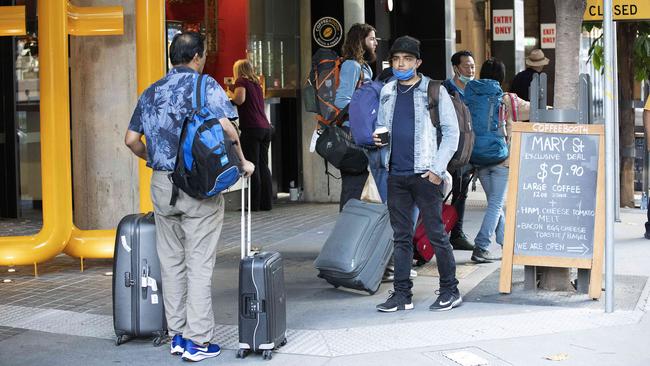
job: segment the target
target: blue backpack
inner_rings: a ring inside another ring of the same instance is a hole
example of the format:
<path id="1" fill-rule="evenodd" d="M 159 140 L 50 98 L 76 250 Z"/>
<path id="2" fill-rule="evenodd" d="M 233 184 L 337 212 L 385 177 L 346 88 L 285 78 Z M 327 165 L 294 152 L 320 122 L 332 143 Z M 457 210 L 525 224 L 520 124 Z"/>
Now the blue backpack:
<path id="1" fill-rule="evenodd" d="M 504 131 L 505 127 L 499 122 L 499 109 L 501 105 L 503 93 L 497 81 L 489 79 L 481 79 L 479 80 L 473 80 L 467 83 L 464 90 L 464 101 L 470 110 L 472 126 L 475 134 L 475 139 L 470 161 L 473 165 L 484 166 L 495 165 L 507 159 L 509 153 Z"/>
<path id="2" fill-rule="evenodd" d="M 205 100 L 206 88 L 206 75 L 198 75 L 195 80 L 192 102 L 193 109 L 183 122 L 174 171 L 169 175 L 174 187 L 170 204 L 174 206 L 178 195 L 178 188 L 190 196 L 199 199 L 204 199 L 212 197 L 235 184 L 240 176 L 240 161 L 235 149 L 234 143 L 224 132 L 219 120 L 206 106 Z"/>
<path id="3" fill-rule="evenodd" d="M 376 125 L 379 106 L 380 93 L 384 84 L 378 81 L 372 81 L 364 83 L 354 91 L 349 106 L 349 120 L 351 133 L 354 140 L 357 145 L 370 145 L 374 146 L 373 135 Z"/>

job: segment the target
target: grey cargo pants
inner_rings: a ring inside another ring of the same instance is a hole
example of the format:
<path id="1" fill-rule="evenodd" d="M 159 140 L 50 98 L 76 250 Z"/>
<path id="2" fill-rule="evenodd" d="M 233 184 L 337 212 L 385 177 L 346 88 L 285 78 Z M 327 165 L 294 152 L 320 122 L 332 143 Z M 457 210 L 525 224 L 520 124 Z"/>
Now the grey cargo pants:
<path id="1" fill-rule="evenodd" d="M 217 244 L 222 227 L 224 215 L 224 200 L 222 195 L 204 200 L 197 200 L 180 191 L 175 207 L 169 205 L 172 192 L 172 184 L 168 178 L 169 171 L 154 171 L 151 182 L 151 196 L 154 207 L 156 226 L 157 250 L 161 265 L 164 306 L 170 336 L 180 334 L 198 344 L 207 342 L 215 343 L 214 317 L 211 298 L 212 276 L 215 264 Z"/>

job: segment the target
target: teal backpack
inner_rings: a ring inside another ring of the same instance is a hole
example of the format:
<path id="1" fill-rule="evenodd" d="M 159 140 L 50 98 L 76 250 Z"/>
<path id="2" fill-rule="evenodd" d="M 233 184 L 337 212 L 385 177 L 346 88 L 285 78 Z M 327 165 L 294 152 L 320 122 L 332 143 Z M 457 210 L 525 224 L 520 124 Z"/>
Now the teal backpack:
<path id="1" fill-rule="evenodd" d="M 473 130 L 475 135 L 475 139 L 470 161 L 473 165 L 482 166 L 488 166 L 500 163 L 507 159 L 509 154 L 505 133 L 504 125 L 499 119 L 499 110 L 502 102 L 503 92 L 498 82 L 490 79 L 481 79 L 477 80 L 473 80 L 467 83 L 464 90 L 464 101 L 470 110 Z"/>

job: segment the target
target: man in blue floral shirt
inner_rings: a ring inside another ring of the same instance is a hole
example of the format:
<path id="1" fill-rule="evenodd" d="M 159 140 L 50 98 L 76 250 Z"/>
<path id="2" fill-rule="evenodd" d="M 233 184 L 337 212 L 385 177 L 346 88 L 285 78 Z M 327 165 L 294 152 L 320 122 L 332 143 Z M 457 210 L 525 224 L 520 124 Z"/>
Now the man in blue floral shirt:
<path id="1" fill-rule="evenodd" d="M 215 328 L 211 297 L 211 280 L 215 263 L 217 244 L 223 223 L 224 211 L 224 200 L 222 195 L 202 200 L 192 198 L 181 190 L 174 206 L 169 205 L 172 192 L 172 184 L 168 176 L 174 169 L 183 120 L 191 112 L 195 78 L 202 72 L 206 59 L 204 35 L 194 32 L 185 32 L 174 37 L 169 52 L 173 68 L 165 77 L 151 85 L 140 97 L 126 133 L 125 142 L 135 155 L 147 161 L 147 165 L 154 170 L 151 182 L 151 194 L 156 220 L 157 251 L 161 264 L 164 306 L 169 333 L 172 337 L 171 354 L 181 354 L 184 360 L 198 361 L 219 355 L 220 349 L 215 340 Z M 241 168 L 247 177 L 254 171 L 254 165 L 245 159 L 239 144 L 238 134 L 228 118 L 235 118 L 237 114 L 222 88 L 213 78 L 207 76 L 206 104 L 219 119 L 224 131 L 236 144 L 236 149 L 242 164 Z M 143 133 L 147 141 L 146 147 L 141 140 Z"/>

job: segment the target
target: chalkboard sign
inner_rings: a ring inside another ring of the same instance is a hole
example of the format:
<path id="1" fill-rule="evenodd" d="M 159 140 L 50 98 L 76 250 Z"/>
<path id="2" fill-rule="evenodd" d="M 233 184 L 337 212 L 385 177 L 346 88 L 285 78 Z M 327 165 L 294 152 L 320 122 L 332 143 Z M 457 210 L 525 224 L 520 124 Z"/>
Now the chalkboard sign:
<path id="1" fill-rule="evenodd" d="M 604 234 L 604 130 L 602 125 L 579 125 L 532 123 L 514 123 L 511 147 L 509 186 L 507 202 L 505 237 L 500 286 L 500 292 L 510 293 L 512 269 L 513 264 L 540 266 L 592 269 L 590 293 L 594 299 L 600 296 L 600 290 Z"/>

